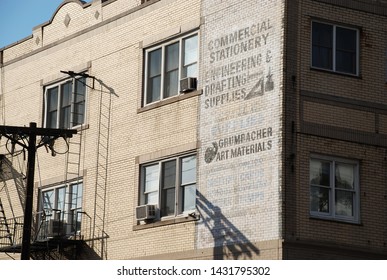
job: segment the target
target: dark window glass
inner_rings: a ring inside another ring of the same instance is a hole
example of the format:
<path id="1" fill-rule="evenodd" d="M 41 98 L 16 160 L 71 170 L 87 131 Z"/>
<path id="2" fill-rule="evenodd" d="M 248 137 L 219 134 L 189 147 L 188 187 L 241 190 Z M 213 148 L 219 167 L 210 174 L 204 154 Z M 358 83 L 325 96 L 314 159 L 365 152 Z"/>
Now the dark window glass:
<path id="1" fill-rule="evenodd" d="M 178 91 L 179 73 L 178 74 L 179 66 L 179 43 L 175 43 L 166 47 L 166 64 L 165 71 L 164 94 L 164 98 L 170 97 L 176 95 L 177 95 Z"/>
<path id="2" fill-rule="evenodd" d="M 176 159 L 171 161 L 167 161 L 162 164 L 162 200 L 161 215 L 164 216 L 173 215 L 175 212 L 175 196 L 176 174 Z"/>
<path id="3" fill-rule="evenodd" d="M 57 124 L 57 116 L 58 96 L 58 87 L 56 87 L 48 89 L 47 94 L 47 114 L 46 127 L 51 128 L 56 128 Z"/>
<path id="4" fill-rule="evenodd" d="M 345 28 L 337 27 L 336 30 L 336 71 L 354 74 L 356 74 L 357 48 L 357 34 L 356 30 L 347 29 Z"/>
<path id="5" fill-rule="evenodd" d="M 161 49 L 159 49 L 149 53 L 148 68 L 148 78 L 147 99 L 147 103 L 150 103 L 155 101 L 160 100 L 161 88 Z"/>
<path id="6" fill-rule="evenodd" d="M 333 59 L 332 55 L 333 53 L 333 27 L 334 26 L 315 22 L 314 21 L 312 31 L 312 66 L 332 70 L 334 65 L 332 65 Z"/>

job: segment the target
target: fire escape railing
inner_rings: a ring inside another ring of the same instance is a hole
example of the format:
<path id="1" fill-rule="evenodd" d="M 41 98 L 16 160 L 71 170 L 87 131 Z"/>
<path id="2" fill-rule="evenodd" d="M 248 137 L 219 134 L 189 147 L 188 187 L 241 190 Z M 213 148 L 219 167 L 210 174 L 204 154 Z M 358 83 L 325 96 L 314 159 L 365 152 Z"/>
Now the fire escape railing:
<path id="1" fill-rule="evenodd" d="M 0 248 L 7 247 L 12 247 L 16 246 L 21 245 L 22 241 L 23 225 L 23 216 L 19 217 L 18 217 L 7 219 L 2 223 L 0 225 L 1 228 L 5 228 L 5 223 L 7 226 L 7 230 L 1 230 L 0 233 Z"/>
<path id="2" fill-rule="evenodd" d="M 90 239 L 89 234 L 85 235 L 86 233 L 90 233 L 91 218 L 83 212 L 77 212 L 78 216 L 82 215 L 83 222 L 76 221 L 72 222 L 68 222 L 63 219 L 58 219 L 54 218 L 50 215 L 45 215 L 41 212 L 35 215 L 35 220 L 33 224 L 31 238 L 31 244 L 42 242 L 46 242 L 62 240 L 81 240 Z M 0 247 L 0 251 L 18 251 L 14 249 L 20 248 L 22 244 L 23 226 L 23 222 L 24 216 L 6 219 L 5 222 L 0 224 Z M 4 226 L 5 229 L 5 223 L 7 226 L 7 230 L 1 230 Z"/>

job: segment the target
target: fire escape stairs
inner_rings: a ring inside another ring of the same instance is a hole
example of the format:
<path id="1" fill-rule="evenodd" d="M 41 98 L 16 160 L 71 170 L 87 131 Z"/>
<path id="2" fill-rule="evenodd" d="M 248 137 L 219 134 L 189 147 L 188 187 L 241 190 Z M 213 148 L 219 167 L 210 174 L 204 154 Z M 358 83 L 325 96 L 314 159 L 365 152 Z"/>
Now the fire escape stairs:
<path id="1" fill-rule="evenodd" d="M 12 236 L 10 228 L 10 226 L 7 221 L 5 214 L 3 205 L 1 199 L 0 200 L 0 245 L 3 246 L 12 246 L 13 244 Z"/>

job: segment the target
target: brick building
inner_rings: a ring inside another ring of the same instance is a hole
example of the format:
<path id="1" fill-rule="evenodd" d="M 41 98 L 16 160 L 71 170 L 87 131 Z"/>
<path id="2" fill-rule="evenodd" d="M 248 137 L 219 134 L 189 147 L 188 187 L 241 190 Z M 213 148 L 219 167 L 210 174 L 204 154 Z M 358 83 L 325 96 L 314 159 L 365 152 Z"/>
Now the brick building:
<path id="1" fill-rule="evenodd" d="M 386 35 L 387 3 L 381 1 L 347 0 L 264 0 L 256 1 L 94 0 L 87 3 L 76 0 L 62 2 L 50 21 L 34 28 L 31 36 L 0 49 L 1 123 L 5 126 L 25 126 L 34 121 L 42 128 L 78 130 L 71 139 L 39 137 L 35 166 L 33 220 L 30 254 L 33 259 L 344 259 L 385 258 L 387 237 L 387 158 Z M 26 134 L 4 132 L 1 141 L 1 164 L 0 259 L 18 258 L 21 251 L 26 182 L 25 148 L 20 144 L 29 144 Z"/>

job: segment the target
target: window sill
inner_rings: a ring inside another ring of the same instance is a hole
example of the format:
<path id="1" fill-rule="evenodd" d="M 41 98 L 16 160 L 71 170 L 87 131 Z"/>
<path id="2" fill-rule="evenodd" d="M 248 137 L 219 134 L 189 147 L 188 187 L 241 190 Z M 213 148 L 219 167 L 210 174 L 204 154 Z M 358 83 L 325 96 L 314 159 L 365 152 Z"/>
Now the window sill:
<path id="1" fill-rule="evenodd" d="M 147 223 L 143 224 L 139 224 L 135 225 L 131 228 L 135 231 L 146 229 L 153 228 L 170 225 L 182 223 L 198 221 L 200 219 L 200 215 L 196 214 L 196 216 L 179 216 L 169 219 L 161 220 L 157 220 L 153 222 L 151 221 Z"/>
<path id="2" fill-rule="evenodd" d="M 198 96 L 201 94 L 201 90 L 196 90 L 191 92 L 183 94 L 180 94 L 176 96 L 158 101 L 159 102 L 152 103 L 143 107 L 138 109 L 137 112 L 138 113 L 146 112 L 147 111 L 157 108 L 174 103 L 183 100 L 197 96 Z"/>
<path id="3" fill-rule="evenodd" d="M 308 217 L 312 220 L 317 220 L 330 222 L 346 224 L 350 224 L 354 225 L 363 226 L 363 224 L 359 221 L 352 220 L 348 220 L 336 218 L 331 217 L 327 216 L 310 215 L 312 216 Z"/>
<path id="4" fill-rule="evenodd" d="M 78 132 L 84 130 L 89 129 L 89 124 L 82 124 L 84 125 L 80 125 L 73 127 L 75 128 L 71 128 L 77 130 Z"/>
<path id="5" fill-rule="evenodd" d="M 63 130 L 73 130 L 77 132 L 76 134 L 78 134 L 78 133 L 83 131 L 89 129 L 90 125 L 89 124 L 85 124 L 83 125 L 79 125 L 71 128 L 67 128 Z M 48 128 L 44 126 L 42 126 L 42 128 L 49 129 L 60 129 L 58 128 Z"/>
<path id="6" fill-rule="evenodd" d="M 362 79 L 362 76 L 360 75 L 353 74 L 341 72 L 339 72 L 327 69 L 321 68 L 319 68 L 311 66 L 310 69 L 312 71 L 322 72 L 336 75 L 348 77 L 359 79 Z"/>

